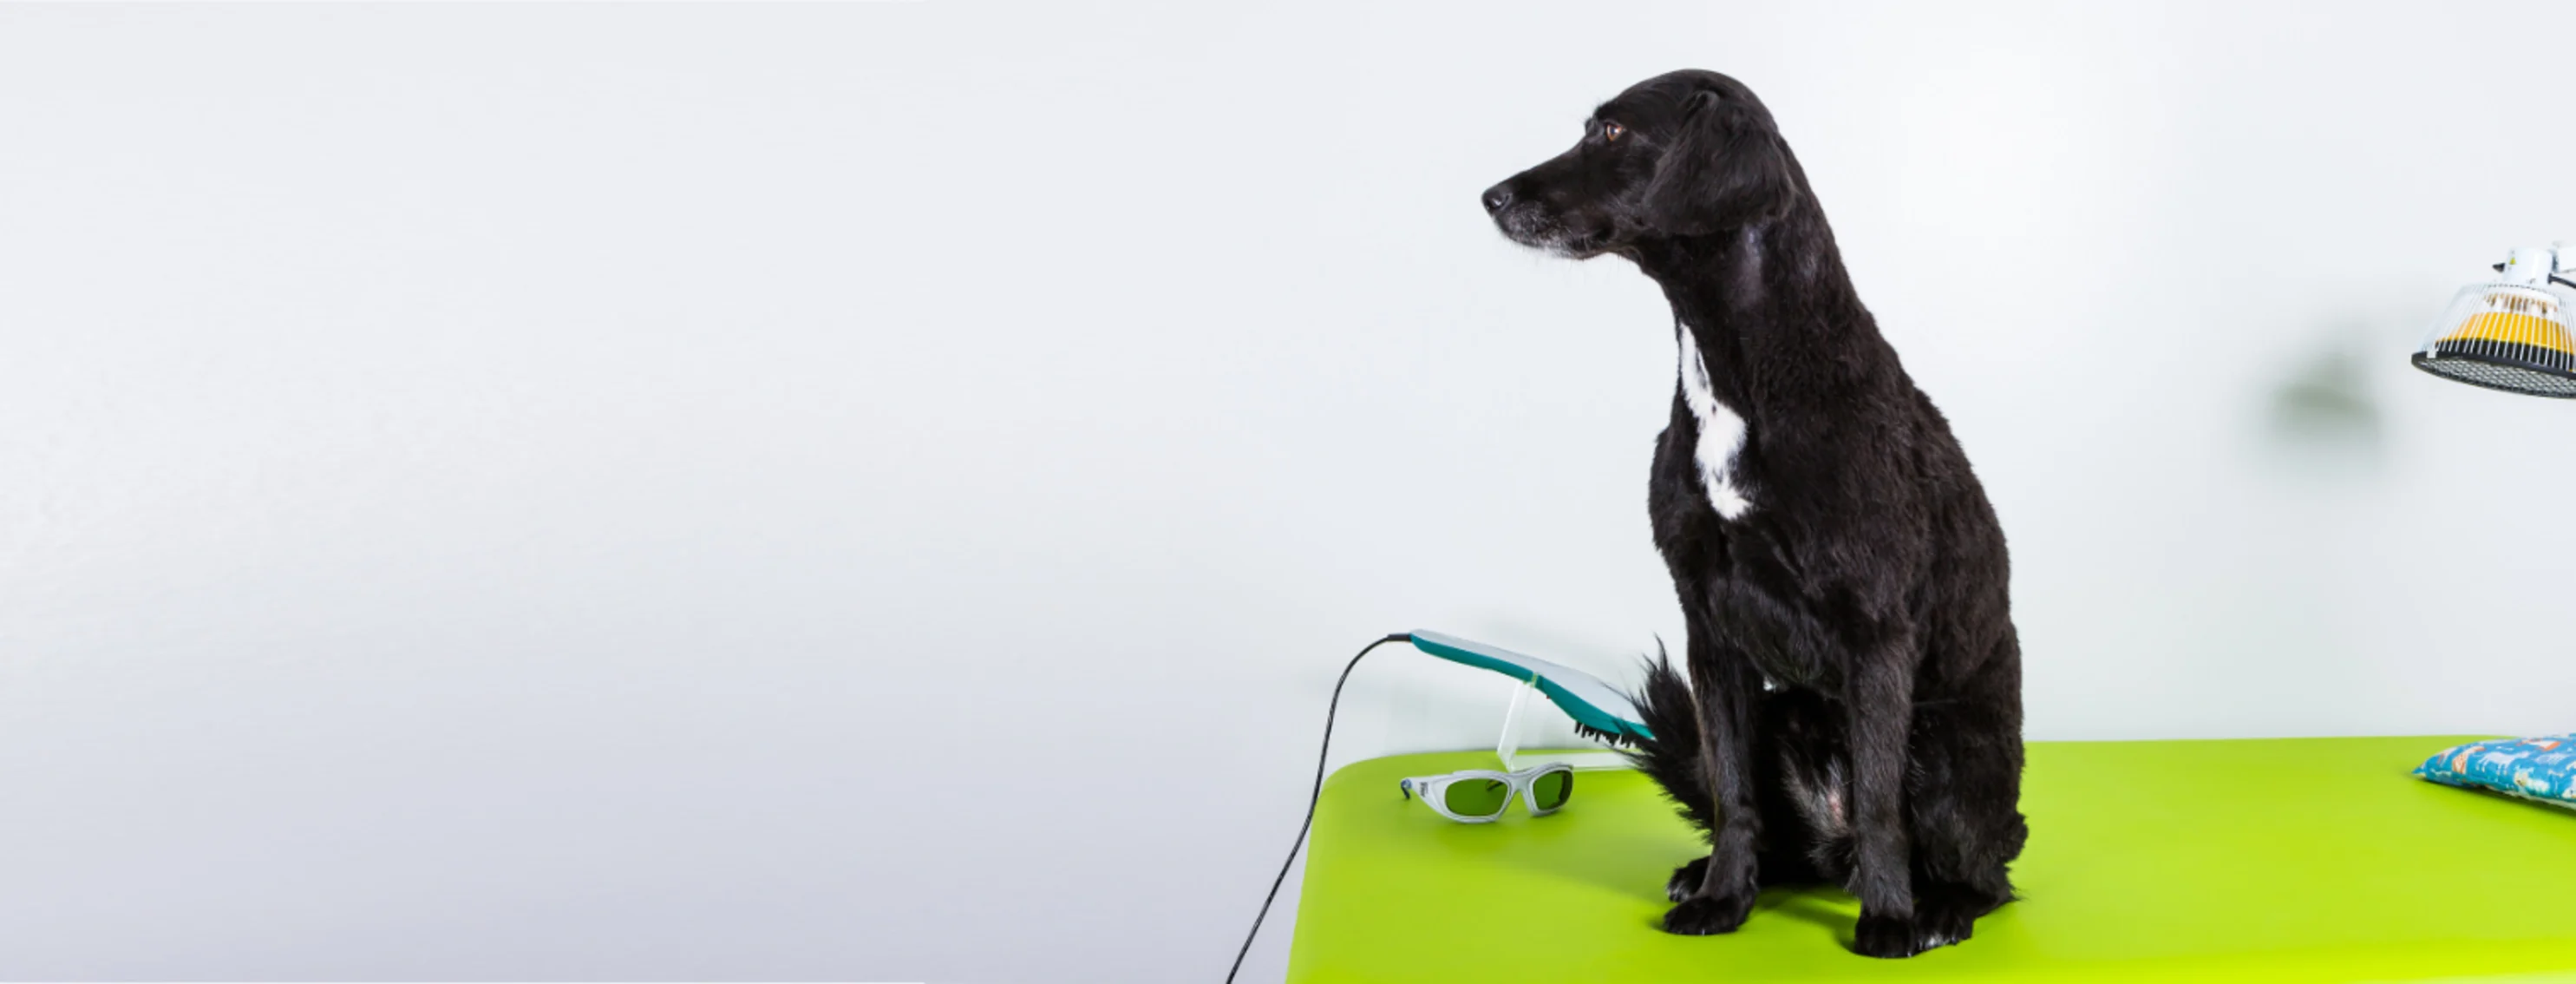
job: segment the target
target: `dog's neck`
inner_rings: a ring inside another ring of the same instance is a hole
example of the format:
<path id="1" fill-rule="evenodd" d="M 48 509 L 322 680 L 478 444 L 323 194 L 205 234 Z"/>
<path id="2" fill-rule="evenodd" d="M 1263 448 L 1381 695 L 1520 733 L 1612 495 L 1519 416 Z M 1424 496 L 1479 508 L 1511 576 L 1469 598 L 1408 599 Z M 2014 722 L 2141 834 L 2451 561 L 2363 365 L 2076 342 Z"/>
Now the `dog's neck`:
<path id="1" fill-rule="evenodd" d="M 1662 288 L 1688 341 L 1697 343 L 1713 384 L 1724 397 L 1758 413 L 1769 405 L 1863 388 L 1903 376 L 1851 283 L 1828 226 L 1810 209 L 1719 235 L 1662 239 L 1638 245 L 1628 257 Z M 1848 338 L 1851 331 L 1863 332 L 1866 338 Z"/>

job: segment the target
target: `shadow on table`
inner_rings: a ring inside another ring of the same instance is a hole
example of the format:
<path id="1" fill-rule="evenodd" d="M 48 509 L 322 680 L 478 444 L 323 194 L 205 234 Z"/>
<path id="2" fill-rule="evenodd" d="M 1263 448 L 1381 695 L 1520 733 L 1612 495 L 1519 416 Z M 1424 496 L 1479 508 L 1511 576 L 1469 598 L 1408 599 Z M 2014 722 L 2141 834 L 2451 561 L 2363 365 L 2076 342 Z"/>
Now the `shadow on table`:
<path id="1" fill-rule="evenodd" d="M 1686 850 L 1676 856 L 1671 838 L 1642 835 L 1587 836 L 1577 845 L 1559 845 L 1553 850 L 1500 852 L 1491 860 L 1552 878 L 1587 884 L 1611 892 L 1658 904 L 1654 913 L 1644 925 L 1660 932 L 1666 884 L 1673 870 L 1697 856 Z M 1757 899 L 1749 919 L 1792 919 L 1822 928 L 1847 949 L 1852 943 L 1858 908 L 1857 899 L 1835 886 L 1819 886 L 1766 889 Z"/>

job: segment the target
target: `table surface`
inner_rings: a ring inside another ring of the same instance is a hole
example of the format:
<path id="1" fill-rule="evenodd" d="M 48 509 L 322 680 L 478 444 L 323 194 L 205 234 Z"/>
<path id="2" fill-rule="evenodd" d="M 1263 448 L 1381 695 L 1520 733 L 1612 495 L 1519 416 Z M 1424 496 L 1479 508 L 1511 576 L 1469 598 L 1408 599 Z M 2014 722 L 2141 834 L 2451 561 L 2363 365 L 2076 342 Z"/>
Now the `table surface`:
<path id="1" fill-rule="evenodd" d="M 2031 743 L 2022 797 L 2031 839 L 2012 872 L 2023 899 L 1979 921 L 1974 939 L 1907 960 L 1879 961 L 1848 952 L 1858 903 L 1833 889 L 1766 891 L 1742 930 L 1717 937 L 1676 937 L 1658 931 L 1666 877 L 1705 848 L 1637 772 L 1582 772 L 1566 810 L 1532 819 L 1518 800 L 1500 823 L 1454 824 L 1398 794 L 1399 778 L 1496 765 L 1491 751 L 1394 756 L 1350 764 L 1328 779 L 1318 808 L 1289 963 L 1290 982 L 1437 981 L 1508 982 L 1993 979 L 2346 981 L 2493 978 L 2576 981 L 2576 877 L 2576 812 L 2423 782 L 2408 772 L 2434 752 L 2473 737 Z"/>

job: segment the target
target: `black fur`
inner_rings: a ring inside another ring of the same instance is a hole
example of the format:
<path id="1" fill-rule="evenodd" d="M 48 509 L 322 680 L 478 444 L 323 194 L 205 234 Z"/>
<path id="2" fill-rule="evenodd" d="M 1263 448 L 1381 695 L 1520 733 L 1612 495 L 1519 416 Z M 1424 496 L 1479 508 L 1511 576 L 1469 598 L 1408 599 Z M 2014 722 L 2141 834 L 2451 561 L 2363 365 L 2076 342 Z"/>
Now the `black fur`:
<path id="1" fill-rule="evenodd" d="M 1705 362 L 1710 395 L 1744 422 L 1745 437 L 1724 475 L 1752 504 L 1727 519 L 1713 503 L 1699 457 L 1699 420 L 1678 383 L 1670 423 L 1660 438 L 1649 487 L 1650 514 L 1689 628 L 1685 679 L 1662 657 L 1651 666 L 1639 705 L 1656 736 L 1632 756 L 1709 838 L 1711 853 L 1675 872 L 1665 928 L 1679 934 L 1725 933 L 1741 924 L 1761 886 L 1817 881 L 1841 883 L 1862 901 L 1854 948 L 1870 956 L 1903 957 L 1968 937 L 1975 919 L 2013 898 L 2007 870 L 2027 836 L 2017 805 L 2022 760 L 2019 648 L 2009 612 L 2007 551 L 1999 523 L 1946 420 L 1912 382 L 1851 285 L 1823 211 L 1766 109 L 1742 83 L 1712 72 L 1683 70 L 1643 82 L 1597 109 L 1575 148 L 1488 190 L 1484 203 L 1510 239 L 1580 259 L 1612 254 L 1632 261 L 1662 288 L 1675 313 L 1678 339 Z"/>

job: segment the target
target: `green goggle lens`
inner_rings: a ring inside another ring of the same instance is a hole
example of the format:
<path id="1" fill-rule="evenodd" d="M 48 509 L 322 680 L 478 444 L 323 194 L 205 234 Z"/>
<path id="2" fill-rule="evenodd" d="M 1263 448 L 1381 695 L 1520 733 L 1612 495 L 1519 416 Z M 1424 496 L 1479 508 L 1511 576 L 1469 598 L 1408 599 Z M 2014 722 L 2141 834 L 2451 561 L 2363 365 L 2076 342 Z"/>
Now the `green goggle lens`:
<path id="1" fill-rule="evenodd" d="M 1569 799 L 1573 786 L 1573 773 L 1569 771 L 1551 771 L 1536 778 L 1532 784 L 1532 793 L 1538 810 L 1553 810 L 1562 806 Z"/>
<path id="2" fill-rule="evenodd" d="M 1466 778 L 1449 783 L 1445 789 L 1443 802 L 1448 810 L 1461 816 L 1476 817 L 1494 816 L 1500 813 L 1508 802 L 1512 791 L 1511 786 L 1504 781 L 1487 778 Z"/>

